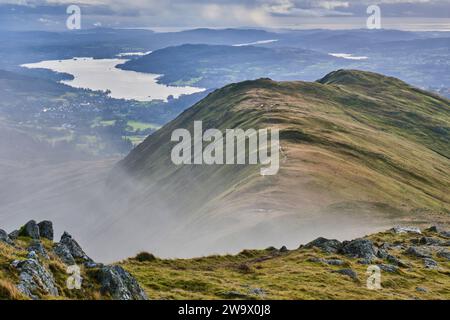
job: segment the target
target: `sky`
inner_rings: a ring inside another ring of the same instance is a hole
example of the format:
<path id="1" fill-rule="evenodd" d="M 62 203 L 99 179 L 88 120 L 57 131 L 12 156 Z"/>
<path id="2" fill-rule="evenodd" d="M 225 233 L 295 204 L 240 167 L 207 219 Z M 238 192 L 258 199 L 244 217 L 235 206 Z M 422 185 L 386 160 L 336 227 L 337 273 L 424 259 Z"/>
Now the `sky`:
<path id="1" fill-rule="evenodd" d="M 289 28 L 304 28 L 321 27 L 333 29 L 338 28 L 363 28 L 368 15 L 366 11 L 369 5 L 379 4 L 386 28 L 408 29 L 421 27 L 435 29 L 450 27 L 450 0 L 380 0 L 376 1 L 366 0 L 81 0 L 0 0 L 0 29 L 33 29 L 52 30 L 65 29 L 66 8 L 73 3 L 81 8 L 83 28 L 90 28 L 98 26 L 124 28 L 151 28 L 158 29 L 205 27 L 217 28 L 230 27 Z"/>

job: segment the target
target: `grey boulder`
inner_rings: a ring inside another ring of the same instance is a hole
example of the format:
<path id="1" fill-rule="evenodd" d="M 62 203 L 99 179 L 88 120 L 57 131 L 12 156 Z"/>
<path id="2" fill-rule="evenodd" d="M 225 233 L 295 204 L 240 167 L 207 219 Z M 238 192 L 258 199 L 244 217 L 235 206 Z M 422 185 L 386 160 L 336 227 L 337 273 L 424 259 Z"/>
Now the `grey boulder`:
<path id="1" fill-rule="evenodd" d="M 40 238 L 40 234 L 39 227 L 35 221 L 33 220 L 32 220 L 28 222 L 21 228 L 19 236 L 29 237 L 33 239 L 38 239 Z"/>
<path id="2" fill-rule="evenodd" d="M 358 280 L 357 273 L 351 269 L 342 269 L 340 270 L 332 271 L 332 273 L 336 273 L 350 277 L 351 279 L 355 281 Z"/>
<path id="3" fill-rule="evenodd" d="M 376 250 L 374 245 L 372 241 L 365 239 L 358 239 L 348 242 L 344 242 L 342 249 L 342 253 L 348 256 L 353 258 L 372 259 L 376 258 Z"/>
<path id="4" fill-rule="evenodd" d="M 32 251 L 38 254 L 46 259 L 49 259 L 49 257 L 44 247 L 41 242 L 42 241 L 37 240 L 33 240 L 27 250 L 30 252 Z"/>
<path id="5" fill-rule="evenodd" d="M 443 251 L 439 251 L 437 254 L 438 257 L 443 258 L 449 260 L 450 260 L 450 251 L 446 250 L 441 250 Z"/>
<path id="6" fill-rule="evenodd" d="M 54 279 L 52 274 L 48 271 L 45 268 L 36 258 L 31 258 L 23 261 L 15 261 L 11 264 L 15 267 L 20 271 L 20 281 L 17 287 L 20 292 L 29 297 L 33 299 L 38 299 L 38 292 L 53 296 L 58 296 L 58 290 Z"/>
<path id="7" fill-rule="evenodd" d="M 73 265 L 75 264 L 75 260 L 71 253 L 69 249 L 65 244 L 58 243 L 54 246 L 53 250 L 56 255 L 67 265 Z"/>
<path id="8" fill-rule="evenodd" d="M 109 294 L 115 300 L 148 300 L 147 296 L 143 290 L 139 285 L 134 277 L 133 277 L 126 271 L 122 267 L 118 266 L 105 266 L 100 270 L 99 275 L 99 279 L 101 283 L 101 291 L 105 294 Z"/>
<path id="9" fill-rule="evenodd" d="M 438 265 L 438 263 L 434 260 L 430 258 L 424 258 L 423 260 L 425 268 L 430 269 L 437 269 Z"/>
<path id="10" fill-rule="evenodd" d="M 61 245 L 62 245 L 66 246 L 69 251 L 74 259 L 80 259 L 84 261 L 89 261 L 91 263 L 92 259 L 88 257 L 79 244 L 73 239 L 71 235 L 66 232 L 64 232 L 59 243 Z"/>
<path id="11" fill-rule="evenodd" d="M 420 229 L 416 227 L 408 226 L 397 226 L 392 229 L 395 233 L 400 234 L 405 233 L 409 233 L 420 234 L 422 233 Z"/>
<path id="12" fill-rule="evenodd" d="M 421 247 L 410 246 L 406 251 L 406 255 L 407 254 L 420 258 L 431 258 L 431 254 L 429 250 L 425 248 Z"/>
<path id="13" fill-rule="evenodd" d="M 51 221 L 43 221 L 38 224 L 40 235 L 40 236 L 49 240 L 53 241 L 54 237 L 53 224 Z"/>
<path id="14" fill-rule="evenodd" d="M 320 249 L 325 252 L 330 253 L 336 253 L 342 248 L 342 244 L 340 241 L 336 240 L 332 240 L 321 237 L 320 237 L 305 245 L 305 248 L 311 248 L 315 247 Z"/>

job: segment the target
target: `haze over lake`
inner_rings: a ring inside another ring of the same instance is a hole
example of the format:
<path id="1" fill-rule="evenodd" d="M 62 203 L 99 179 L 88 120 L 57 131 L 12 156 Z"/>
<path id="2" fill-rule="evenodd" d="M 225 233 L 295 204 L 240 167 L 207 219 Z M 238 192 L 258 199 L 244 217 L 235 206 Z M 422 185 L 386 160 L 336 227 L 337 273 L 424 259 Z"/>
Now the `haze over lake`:
<path id="1" fill-rule="evenodd" d="M 82 58 L 74 58 L 65 60 L 52 60 L 35 63 L 25 64 L 21 67 L 36 69 L 48 69 L 57 72 L 70 74 L 74 76 L 74 80 L 65 80 L 60 82 L 73 87 L 104 91 L 109 90 L 109 96 L 113 98 L 142 101 L 161 100 L 167 101 L 169 95 L 177 99 L 180 95 L 197 93 L 205 90 L 201 88 L 189 87 L 168 86 L 157 82 L 158 78 L 162 75 L 135 72 L 116 68 L 117 65 L 125 63 L 128 59 L 104 59 Z"/>

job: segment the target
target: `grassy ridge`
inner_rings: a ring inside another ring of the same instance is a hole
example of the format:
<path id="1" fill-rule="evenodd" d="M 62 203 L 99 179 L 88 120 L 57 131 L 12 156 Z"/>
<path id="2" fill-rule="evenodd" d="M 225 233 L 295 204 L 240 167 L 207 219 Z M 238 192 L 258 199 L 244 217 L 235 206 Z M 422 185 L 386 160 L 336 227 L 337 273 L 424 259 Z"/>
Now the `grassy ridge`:
<path id="1" fill-rule="evenodd" d="M 403 249 L 393 249 L 389 251 L 410 267 L 399 268 L 394 272 L 381 272 L 381 290 L 368 290 L 366 284 L 368 266 L 358 263 L 358 259 L 349 258 L 338 254 L 327 254 L 316 248 L 302 248 L 290 251 L 280 251 L 274 248 L 263 250 L 246 250 L 235 256 L 212 256 L 194 259 L 174 260 L 165 260 L 153 258 L 148 261 L 139 261 L 133 258 L 120 264 L 137 278 L 149 296 L 155 299 L 331 299 L 450 299 L 449 284 L 450 262 L 445 258 L 433 256 L 441 267 L 435 270 L 425 268 L 422 259 L 406 254 Z M 410 234 L 396 234 L 389 231 L 368 236 L 375 244 L 392 243 L 408 246 L 421 236 Z M 356 280 L 334 272 L 343 269 L 353 269 L 357 274 Z M 337 259 L 343 262 L 339 267 L 316 261 L 318 259 Z M 446 240 L 430 232 L 425 232 L 426 236 L 442 240 Z M 386 264 L 382 259 L 378 259 L 372 264 Z"/>

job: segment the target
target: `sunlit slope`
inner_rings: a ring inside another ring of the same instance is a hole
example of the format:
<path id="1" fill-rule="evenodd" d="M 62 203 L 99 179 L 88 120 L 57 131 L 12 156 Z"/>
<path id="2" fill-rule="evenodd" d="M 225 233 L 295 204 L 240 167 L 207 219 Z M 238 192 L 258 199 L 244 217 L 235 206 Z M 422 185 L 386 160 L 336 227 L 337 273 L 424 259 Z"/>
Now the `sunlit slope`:
<path id="1" fill-rule="evenodd" d="M 237 246 L 245 239 L 247 245 L 255 245 L 252 235 L 259 235 L 259 240 L 278 236 L 287 238 L 313 219 L 314 225 L 330 223 L 332 228 L 339 228 L 338 223 L 346 224 L 340 217 L 348 214 L 365 219 L 391 222 L 395 219 L 435 218 L 447 220 L 450 207 L 450 101 L 410 86 L 399 80 L 368 72 L 341 70 L 330 74 L 316 82 L 275 82 L 267 79 L 231 84 L 211 94 L 150 137 L 121 162 L 120 167 L 135 178 L 133 205 L 139 207 L 140 216 L 147 214 L 146 207 L 163 203 L 178 220 L 175 229 L 195 230 L 195 237 L 212 236 L 219 241 Z M 278 176 L 262 177 L 257 166 L 176 166 L 171 162 L 170 153 L 175 143 L 170 142 L 172 131 L 178 128 L 192 129 L 194 120 L 202 120 L 205 128 L 279 128 L 281 133 L 282 161 Z M 314 232 L 311 228 L 304 233 L 311 236 Z"/>

